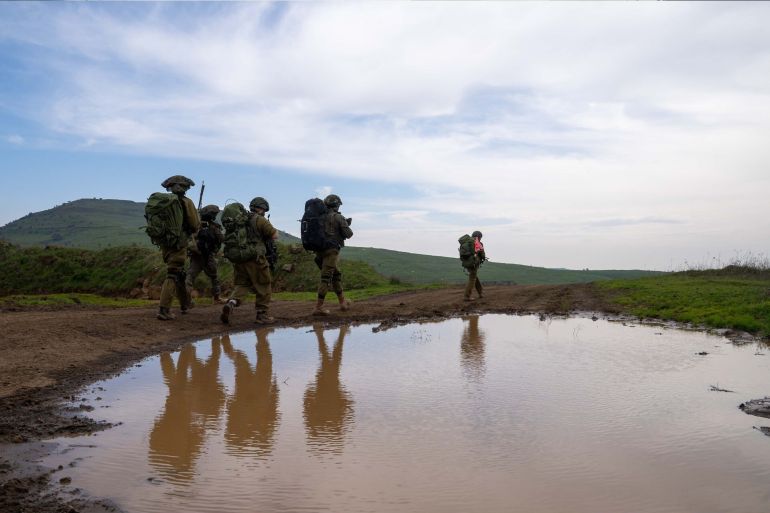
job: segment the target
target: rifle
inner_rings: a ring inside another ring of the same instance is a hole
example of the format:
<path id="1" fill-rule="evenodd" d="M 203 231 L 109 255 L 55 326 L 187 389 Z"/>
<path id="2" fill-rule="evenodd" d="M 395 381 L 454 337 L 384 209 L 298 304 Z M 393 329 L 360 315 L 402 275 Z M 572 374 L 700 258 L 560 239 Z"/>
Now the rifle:
<path id="1" fill-rule="evenodd" d="M 202 181 L 201 184 L 201 188 L 199 196 L 198 207 L 197 206 L 199 212 L 200 211 L 202 207 L 202 200 L 205 188 L 205 182 Z"/>
<path id="2" fill-rule="evenodd" d="M 270 238 L 270 239 L 265 240 L 266 252 L 266 256 L 269 266 L 271 272 L 275 272 L 275 267 L 277 263 L 278 259 L 278 249 L 274 239 Z"/>

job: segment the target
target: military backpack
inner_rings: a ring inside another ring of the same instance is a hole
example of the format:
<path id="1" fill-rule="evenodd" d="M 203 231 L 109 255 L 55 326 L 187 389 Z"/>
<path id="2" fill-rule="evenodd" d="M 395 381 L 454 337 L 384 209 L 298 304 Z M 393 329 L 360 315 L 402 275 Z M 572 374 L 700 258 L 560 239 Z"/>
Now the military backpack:
<path id="1" fill-rule="evenodd" d="M 475 267 L 477 262 L 475 248 L 475 241 L 470 235 L 466 234 L 457 239 L 460 244 L 458 250 L 462 265 L 465 268 L 471 268 Z"/>
<path id="2" fill-rule="evenodd" d="M 256 259 L 260 256 L 265 255 L 265 244 L 252 226 L 251 218 L 254 214 L 247 211 L 242 204 L 236 202 L 228 205 L 223 209 L 221 221 L 226 231 L 224 238 L 224 256 L 233 263 L 241 263 Z"/>
<path id="3" fill-rule="evenodd" d="M 177 194 L 156 192 L 149 197 L 145 207 L 145 218 L 147 223 L 144 229 L 154 245 L 166 248 L 179 248 L 184 241 L 184 217 L 183 206 Z"/>
<path id="4" fill-rule="evenodd" d="M 340 249 L 340 245 L 334 240 L 329 237 L 326 232 L 326 223 L 330 212 L 324 203 L 320 198 L 313 198 L 306 201 L 304 213 L 301 220 L 301 227 L 300 232 L 303 248 L 309 251 L 324 251 L 328 249 Z"/>

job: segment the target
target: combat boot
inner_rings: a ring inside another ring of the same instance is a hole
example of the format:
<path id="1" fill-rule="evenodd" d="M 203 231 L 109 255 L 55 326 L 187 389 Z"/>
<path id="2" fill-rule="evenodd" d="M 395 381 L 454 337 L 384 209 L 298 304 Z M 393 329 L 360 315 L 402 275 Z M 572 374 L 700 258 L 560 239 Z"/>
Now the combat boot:
<path id="1" fill-rule="evenodd" d="M 228 300 L 224 305 L 220 317 L 221 322 L 225 324 L 229 324 L 229 318 L 233 310 L 237 304 L 235 300 Z"/>
<path id="2" fill-rule="evenodd" d="M 323 308 L 324 299 L 318 299 L 317 302 L 316 306 L 313 312 L 312 311 L 312 315 L 317 316 L 326 316 L 330 315 L 330 311 L 327 309 Z"/>
<path id="3" fill-rule="evenodd" d="M 340 296 L 339 299 L 339 306 L 341 311 L 345 312 L 349 310 L 351 306 L 351 302 L 350 301 L 345 299 L 344 296 Z"/>
<path id="4" fill-rule="evenodd" d="M 159 320 L 165 321 L 170 320 L 174 320 L 175 318 L 174 314 L 172 314 L 169 308 L 165 307 L 159 307 L 159 310 L 156 317 Z"/>
<path id="5" fill-rule="evenodd" d="M 274 317 L 270 316 L 266 311 L 259 311 L 256 313 L 256 317 L 255 322 L 258 324 L 271 324 L 275 321 Z"/>

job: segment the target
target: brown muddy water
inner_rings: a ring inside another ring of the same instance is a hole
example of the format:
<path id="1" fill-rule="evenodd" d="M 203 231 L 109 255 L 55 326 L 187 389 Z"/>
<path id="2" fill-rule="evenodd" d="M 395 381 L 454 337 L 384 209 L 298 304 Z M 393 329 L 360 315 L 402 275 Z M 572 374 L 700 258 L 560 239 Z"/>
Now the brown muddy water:
<path id="1" fill-rule="evenodd" d="M 703 333 L 575 318 L 541 321 L 535 316 L 484 315 L 429 324 L 412 324 L 373 334 L 371 326 L 336 329 L 282 329 L 241 333 L 187 345 L 181 352 L 151 358 L 115 379 L 95 384 L 83 395 L 96 417 L 123 425 L 88 437 L 57 439 L 58 450 L 41 463 L 65 468 L 55 476 L 72 478 L 68 486 L 111 499 L 128 512 L 496 512 L 770 512 L 770 438 L 753 429 L 770 421 L 741 413 L 738 403 L 770 393 L 770 351 L 759 345 L 734 346 L 724 338 Z M 710 391 L 712 385 L 735 393 Z"/>

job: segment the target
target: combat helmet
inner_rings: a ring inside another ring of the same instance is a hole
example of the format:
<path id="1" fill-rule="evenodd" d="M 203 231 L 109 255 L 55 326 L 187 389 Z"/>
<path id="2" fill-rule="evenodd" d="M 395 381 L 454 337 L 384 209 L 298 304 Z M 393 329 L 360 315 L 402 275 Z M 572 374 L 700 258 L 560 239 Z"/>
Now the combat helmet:
<path id="1" fill-rule="evenodd" d="M 339 196 L 335 194 L 330 194 L 325 197 L 324 202 L 325 205 L 330 208 L 337 208 L 343 204 Z"/>
<path id="2" fill-rule="evenodd" d="M 269 211 L 269 204 L 267 200 L 262 197 L 256 197 L 251 200 L 249 206 L 249 210 L 253 211 L 257 208 L 262 208 L 265 212 Z"/>
<path id="3" fill-rule="evenodd" d="M 205 206 L 200 210 L 200 214 L 202 219 L 208 221 L 214 220 L 219 213 L 221 209 L 216 205 L 211 204 Z"/>
<path id="4" fill-rule="evenodd" d="M 175 175 L 168 178 L 161 183 L 161 186 L 167 189 L 171 187 L 175 184 L 179 184 L 184 186 L 188 189 L 195 185 L 194 181 L 182 175 Z"/>
<path id="5" fill-rule="evenodd" d="M 482 232 L 481 232 L 477 230 L 472 233 L 472 237 L 481 239 L 482 237 Z"/>

